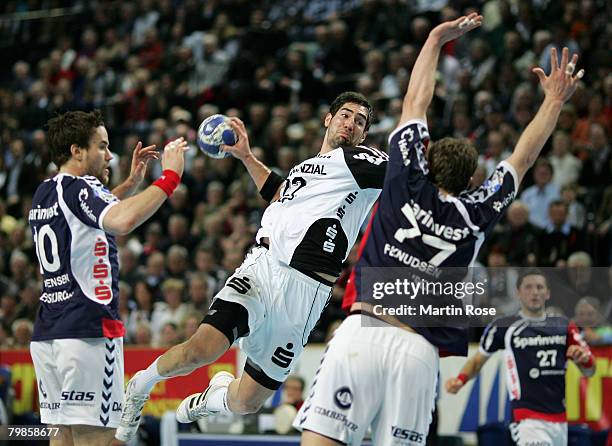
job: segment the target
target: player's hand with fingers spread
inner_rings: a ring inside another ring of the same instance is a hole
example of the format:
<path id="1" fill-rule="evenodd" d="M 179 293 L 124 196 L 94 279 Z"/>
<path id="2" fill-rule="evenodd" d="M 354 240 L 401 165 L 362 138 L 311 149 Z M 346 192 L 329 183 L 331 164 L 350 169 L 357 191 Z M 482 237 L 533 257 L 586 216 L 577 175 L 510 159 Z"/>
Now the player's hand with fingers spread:
<path id="1" fill-rule="evenodd" d="M 568 358 L 572 360 L 576 363 L 581 365 L 587 363 L 590 357 L 590 352 L 586 349 L 580 346 L 576 345 L 570 345 L 567 350 L 566 354 Z"/>
<path id="2" fill-rule="evenodd" d="M 451 378 L 446 381 L 445 386 L 447 392 L 452 394 L 456 394 L 464 385 L 464 382 L 460 379 L 456 377 L 455 378 Z"/>
<path id="3" fill-rule="evenodd" d="M 551 73 L 547 77 L 542 68 L 537 67 L 532 70 L 538 77 L 547 98 L 554 100 L 565 102 L 572 96 L 577 87 L 577 82 L 583 77 L 584 73 L 583 68 L 574 74 L 579 55 L 575 54 L 569 59 L 569 50 L 567 47 L 563 48 L 561 62 L 559 65 L 557 50 L 554 46 L 551 50 Z"/>
<path id="4" fill-rule="evenodd" d="M 437 26 L 432 30 L 430 35 L 438 39 L 441 45 L 451 41 L 476 28 L 481 26 L 483 17 L 477 13 L 472 13 L 466 16 L 462 16 L 455 20 L 445 22 Z"/>
<path id="5" fill-rule="evenodd" d="M 165 147 L 162 156 L 161 164 L 163 170 L 169 169 L 174 171 L 181 177 L 184 169 L 184 152 L 189 149 L 187 141 L 182 136 L 168 143 Z"/>
<path id="6" fill-rule="evenodd" d="M 139 141 L 133 151 L 130 172 L 130 178 L 134 183 L 135 185 L 139 185 L 143 180 L 146 172 L 146 168 L 149 160 L 159 158 L 159 156 L 155 145 L 151 145 L 146 147 L 142 147 L 142 142 Z"/>
<path id="7" fill-rule="evenodd" d="M 230 117 L 228 122 L 236 133 L 237 141 L 233 146 L 223 145 L 222 147 L 224 151 L 231 153 L 234 157 L 239 159 L 242 161 L 252 155 L 248 138 L 248 134 L 244 123 L 238 118 L 234 117 Z"/>

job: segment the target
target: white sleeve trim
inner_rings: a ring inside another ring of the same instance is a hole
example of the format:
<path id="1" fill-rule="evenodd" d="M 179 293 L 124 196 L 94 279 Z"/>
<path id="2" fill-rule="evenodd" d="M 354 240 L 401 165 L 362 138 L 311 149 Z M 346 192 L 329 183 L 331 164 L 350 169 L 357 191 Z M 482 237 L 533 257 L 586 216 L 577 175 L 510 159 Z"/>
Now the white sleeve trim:
<path id="1" fill-rule="evenodd" d="M 427 124 L 424 120 L 420 119 L 411 119 L 397 126 L 390 134 L 388 138 L 388 142 L 389 144 L 391 140 L 395 135 L 395 134 L 403 130 L 410 125 L 415 124 L 420 124 L 424 126 L 428 133 L 429 133 Z"/>
<path id="2" fill-rule="evenodd" d="M 515 194 L 518 194 L 520 183 L 518 179 L 518 175 L 514 167 L 508 162 L 504 160 L 499 163 L 499 166 L 503 166 L 508 169 L 512 175 L 512 176 L 514 180 L 515 190 Z"/>
<path id="3" fill-rule="evenodd" d="M 120 201 L 116 201 L 110 203 L 104 208 L 100 214 L 99 219 L 99 225 L 100 229 L 104 230 L 103 223 L 105 217 L 109 210 L 114 206 L 120 203 L 118 202 Z"/>

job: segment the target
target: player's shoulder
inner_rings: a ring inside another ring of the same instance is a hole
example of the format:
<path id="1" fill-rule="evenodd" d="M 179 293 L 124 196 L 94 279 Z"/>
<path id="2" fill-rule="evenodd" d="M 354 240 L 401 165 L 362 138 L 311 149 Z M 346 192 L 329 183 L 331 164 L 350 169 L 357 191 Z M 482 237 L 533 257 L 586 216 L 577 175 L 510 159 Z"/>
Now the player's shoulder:
<path id="1" fill-rule="evenodd" d="M 547 315 L 546 318 L 546 325 L 552 326 L 563 327 L 567 327 L 571 322 L 569 318 L 563 315 Z"/>
<path id="2" fill-rule="evenodd" d="M 88 175 L 83 176 L 74 176 L 70 178 L 65 186 L 74 191 L 78 191 L 79 199 L 88 199 L 90 193 L 108 203 L 110 203 L 118 200 L 97 177 Z"/>
<path id="3" fill-rule="evenodd" d="M 367 162 L 367 157 L 372 157 L 379 158 L 384 160 L 388 160 L 388 154 L 381 150 L 373 147 L 362 145 L 342 147 L 341 148 L 345 156 L 346 157 L 352 157 L 357 160 L 366 160 Z"/>
<path id="4" fill-rule="evenodd" d="M 507 328 L 513 325 L 522 320 L 521 316 L 518 313 L 513 315 L 507 315 L 498 317 L 488 324 L 490 327 Z"/>
<path id="5" fill-rule="evenodd" d="M 429 139 L 429 133 L 427 123 L 421 119 L 411 119 L 401 123 L 389 134 L 388 140 L 390 143 L 399 138 L 409 143 L 420 140 Z"/>

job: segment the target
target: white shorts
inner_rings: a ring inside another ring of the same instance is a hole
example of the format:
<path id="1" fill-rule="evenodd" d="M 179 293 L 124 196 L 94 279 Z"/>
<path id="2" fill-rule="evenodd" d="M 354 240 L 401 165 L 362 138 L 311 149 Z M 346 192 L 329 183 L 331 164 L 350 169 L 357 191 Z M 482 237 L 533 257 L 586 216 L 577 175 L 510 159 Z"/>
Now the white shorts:
<path id="1" fill-rule="evenodd" d="M 552 422 L 536 419 L 525 419 L 518 422 L 510 423 L 510 430 L 512 438 L 517 446 L 566 446 L 568 443 L 568 430 L 567 423 L 556 422 Z"/>
<path id="2" fill-rule="evenodd" d="M 294 427 L 299 430 L 308 430 L 349 445 L 360 445 L 368 427 L 372 427 L 373 442 L 376 446 L 395 445 L 424 446 L 434 407 L 439 365 L 438 350 L 420 335 L 389 325 L 374 327 L 362 327 L 361 317 L 369 316 L 350 315 L 340 326 L 328 346 L 316 373 L 311 392 L 295 418 Z"/>
<path id="3" fill-rule="evenodd" d="M 62 339 L 31 342 L 30 349 L 38 384 L 41 420 L 44 424 L 75 425 L 83 425 L 116 428 L 119 423 L 124 393 L 124 377 L 123 342 L 122 338 L 109 339 L 105 338 L 88 338 L 86 339 Z"/>
<path id="4" fill-rule="evenodd" d="M 294 366 L 296 358 L 301 354 L 311 332 L 317 322 L 331 295 L 331 287 L 279 262 L 263 247 L 255 247 L 247 256 L 242 264 L 228 280 L 215 298 L 237 303 L 245 307 L 248 312 L 249 335 L 239 339 L 239 345 L 247 356 L 247 370 L 250 375 L 262 373 L 266 376 L 251 376 L 260 383 L 268 377 L 280 384 L 287 378 Z"/>

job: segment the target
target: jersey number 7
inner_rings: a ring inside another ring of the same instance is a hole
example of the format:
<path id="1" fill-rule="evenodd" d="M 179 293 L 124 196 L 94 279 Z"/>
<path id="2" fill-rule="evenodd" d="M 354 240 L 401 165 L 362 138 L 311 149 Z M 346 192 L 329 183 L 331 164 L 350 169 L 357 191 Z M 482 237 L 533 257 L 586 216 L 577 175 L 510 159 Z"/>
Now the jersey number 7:
<path id="1" fill-rule="evenodd" d="M 418 226 L 417 221 L 411 206 L 407 203 L 405 203 L 401 210 L 408 220 L 412 228 L 401 228 L 396 231 L 394 236 L 397 241 L 402 243 L 407 239 L 415 238 L 420 236 L 422 241 L 424 244 L 440 250 L 440 252 L 434 255 L 428 262 L 430 264 L 436 266 L 440 266 L 442 262 L 448 258 L 452 253 L 456 251 L 456 246 L 452 243 L 445 241 L 438 237 L 427 234 L 422 234 Z"/>

